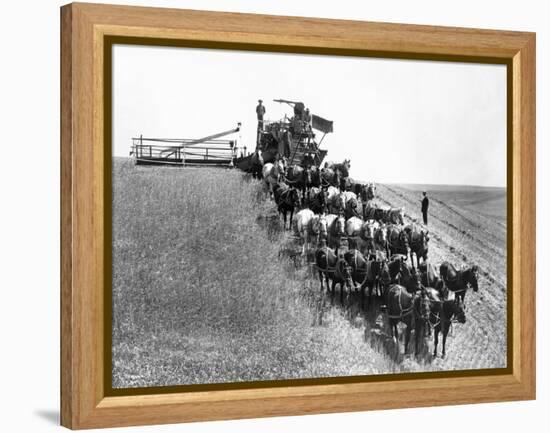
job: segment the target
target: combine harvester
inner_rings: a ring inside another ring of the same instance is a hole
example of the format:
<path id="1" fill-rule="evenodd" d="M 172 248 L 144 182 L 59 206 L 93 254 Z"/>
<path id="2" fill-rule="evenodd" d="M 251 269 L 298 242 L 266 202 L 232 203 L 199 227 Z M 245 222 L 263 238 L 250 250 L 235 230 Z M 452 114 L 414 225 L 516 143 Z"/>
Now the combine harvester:
<path id="1" fill-rule="evenodd" d="M 232 167 L 239 150 L 236 140 L 220 139 L 240 131 L 241 124 L 239 122 L 237 127 L 232 129 L 197 139 L 177 139 L 145 138 L 141 136 L 137 138 L 132 138 L 132 144 L 130 154 L 134 159 L 136 165 L 165 165 L 188 166 L 209 166 Z"/>
<path id="2" fill-rule="evenodd" d="M 264 163 L 274 161 L 277 155 L 283 156 L 287 158 L 289 165 L 305 165 L 310 164 L 320 166 L 328 151 L 319 148 L 326 134 L 333 132 L 333 122 L 316 115 L 310 115 L 302 102 L 277 99 L 273 102 L 289 104 L 293 109 L 294 115 L 289 118 L 285 115 L 284 119 L 276 121 L 263 121 L 258 123 L 256 150 L 261 150 Z M 253 154 L 235 159 L 235 166 L 247 172 L 252 170 Z M 318 143 L 315 130 L 323 134 Z"/>
<path id="3" fill-rule="evenodd" d="M 206 166 L 229 167 L 236 167 L 244 171 L 249 172 L 253 170 L 253 154 L 246 155 L 246 147 L 239 146 L 236 139 L 221 139 L 241 131 L 241 122 L 235 128 L 197 139 L 182 139 L 146 138 L 142 136 L 133 138 L 130 154 L 134 159 L 136 165 Z M 278 155 L 285 157 L 290 165 L 313 165 L 320 166 L 327 153 L 320 145 L 327 133 L 333 132 L 333 122 L 316 115 L 310 115 L 304 104 L 305 103 L 278 99 L 274 102 L 289 104 L 293 109 L 295 115 L 276 121 L 263 121 L 258 123 L 256 143 L 256 151 L 261 151 L 264 163 L 274 161 Z M 319 132 L 323 134 L 318 143 L 316 139 Z"/>

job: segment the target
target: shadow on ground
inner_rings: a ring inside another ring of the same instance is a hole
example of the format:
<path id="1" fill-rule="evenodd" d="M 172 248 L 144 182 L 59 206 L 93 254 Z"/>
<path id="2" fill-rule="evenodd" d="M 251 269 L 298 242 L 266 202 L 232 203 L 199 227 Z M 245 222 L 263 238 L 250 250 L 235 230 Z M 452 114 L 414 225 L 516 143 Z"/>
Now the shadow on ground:
<path id="1" fill-rule="evenodd" d="M 60 424 L 59 417 L 60 419 L 60 415 L 58 410 L 48 409 L 39 409 L 34 412 L 35 415 L 41 418 L 51 424 L 58 425 Z"/>

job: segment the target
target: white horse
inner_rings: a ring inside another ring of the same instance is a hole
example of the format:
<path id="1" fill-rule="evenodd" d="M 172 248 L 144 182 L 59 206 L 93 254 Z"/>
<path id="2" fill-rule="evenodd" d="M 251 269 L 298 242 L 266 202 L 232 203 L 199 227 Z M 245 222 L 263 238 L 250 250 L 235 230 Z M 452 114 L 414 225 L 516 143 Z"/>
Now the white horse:
<path id="1" fill-rule="evenodd" d="M 315 214 L 311 210 L 306 208 L 301 210 L 293 216 L 293 225 L 295 234 L 301 238 L 302 242 L 302 256 L 305 255 L 306 251 L 309 251 L 309 237 L 312 227 L 312 223 L 315 219 Z M 317 216 L 317 221 L 321 217 Z"/>
<path id="2" fill-rule="evenodd" d="M 363 237 L 365 226 L 364 221 L 360 218 L 354 216 L 348 219 L 346 223 L 345 231 L 348 238 L 348 242 L 350 243 L 350 248 L 354 247 L 362 253 L 363 253 L 368 246 L 368 242 Z"/>
<path id="3" fill-rule="evenodd" d="M 366 253 L 372 253 L 376 248 L 375 241 L 376 243 L 376 231 L 380 229 L 380 225 L 377 221 L 373 220 L 368 220 L 364 222 L 361 228 L 359 237 L 357 240 L 358 249 L 360 250 L 362 254 L 366 255 Z M 385 233 L 384 236 L 385 239 Z"/>
<path id="4" fill-rule="evenodd" d="M 346 205 L 349 200 L 353 199 L 357 200 L 357 198 L 356 194 L 350 191 L 343 191 L 332 198 L 331 202 L 333 210 L 334 208 L 338 212 L 343 211 L 346 209 Z"/>
<path id="5" fill-rule="evenodd" d="M 328 245 L 332 248 L 338 248 L 340 245 L 342 237 L 345 236 L 345 218 L 341 215 L 329 214 L 324 218 L 326 218 L 328 237 Z"/>
<path id="6" fill-rule="evenodd" d="M 282 174 L 284 174 L 284 167 L 282 161 L 279 160 L 274 163 L 265 163 L 262 169 L 262 174 L 265 184 L 269 191 L 271 196 L 273 195 L 273 190 L 274 186 L 278 183 L 280 179 Z"/>
<path id="7" fill-rule="evenodd" d="M 363 223 L 361 236 L 365 239 L 373 239 L 375 235 L 375 231 L 379 229 L 381 227 L 380 223 L 375 220 L 370 219 Z"/>
<path id="8" fill-rule="evenodd" d="M 350 237 L 354 237 L 359 236 L 361 235 L 364 223 L 362 219 L 354 216 L 354 217 L 349 218 L 346 222 L 346 226 L 345 231 L 347 236 Z"/>
<path id="9" fill-rule="evenodd" d="M 329 208 L 329 211 L 334 211 L 334 204 L 337 197 L 339 196 L 340 192 L 339 188 L 333 186 L 329 186 L 327 189 L 326 199 L 326 203 Z"/>
<path id="10" fill-rule="evenodd" d="M 316 245 L 319 246 L 321 239 L 328 240 L 328 225 L 327 214 L 316 215 L 310 220 L 309 229 L 309 234 L 316 237 Z"/>
<path id="11" fill-rule="evenodd" d="M 341 193 L 342 198 L 343 196 L 344 202 L 344 209 L 347 203 L 347 202 L 353 199 L 357 200 L 357 196 L 354 192 L 350 191 L 345 191 Z"/>

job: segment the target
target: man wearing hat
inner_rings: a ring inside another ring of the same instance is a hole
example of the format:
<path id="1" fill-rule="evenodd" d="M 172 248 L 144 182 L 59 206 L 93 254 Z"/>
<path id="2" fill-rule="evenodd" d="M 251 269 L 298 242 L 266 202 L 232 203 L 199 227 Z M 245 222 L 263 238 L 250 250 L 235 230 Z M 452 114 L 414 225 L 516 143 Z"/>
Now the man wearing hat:
<path id="1" fill-rule="evenodd" d="M 263 123 L 265 111 L 265 106 L 262 105 L 263 100 L 259 99 L 258 104 L 256 108 L 256 112 L 258 121 L 258 129 L 259 131 L 263 129 Z"/>
<path id="2" fill-rule="evenodd" d="M 423 190 L 423 196 L 421 210 L 422 212 L 424 225 L 428 226 L 428 214 L 429 200 L 427 196 L 427 192 Z"/>

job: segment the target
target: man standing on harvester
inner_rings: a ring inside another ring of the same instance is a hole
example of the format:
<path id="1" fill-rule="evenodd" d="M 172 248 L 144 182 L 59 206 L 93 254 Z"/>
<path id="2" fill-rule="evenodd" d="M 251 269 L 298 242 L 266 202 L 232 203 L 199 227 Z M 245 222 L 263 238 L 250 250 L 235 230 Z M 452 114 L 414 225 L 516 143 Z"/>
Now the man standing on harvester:
<path id="1" fill-rule="evenodd" d="M 258 121 L 258 131 L 260 131 L 263 129 L 263 125 L 264 117 L 266 111 L 264 106 L 262 104 L 263 100 L 259 99 L 258 104 L 256 108 L 256 112 Z"/>
<path id="2" fill-rule="evenodd" d="M 256 110 L 257 118 L 258 122 L 257 129 L 256 142 L 256 146 L 258 147 L 260 143 L 260 138 L 262 130 L 263 132 L 264 116 L 266 111 L 264 106 L 262 104 L 263 101 L 259 98 L 258 103 Z"/>

